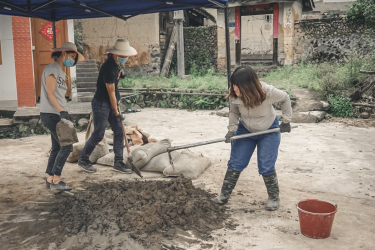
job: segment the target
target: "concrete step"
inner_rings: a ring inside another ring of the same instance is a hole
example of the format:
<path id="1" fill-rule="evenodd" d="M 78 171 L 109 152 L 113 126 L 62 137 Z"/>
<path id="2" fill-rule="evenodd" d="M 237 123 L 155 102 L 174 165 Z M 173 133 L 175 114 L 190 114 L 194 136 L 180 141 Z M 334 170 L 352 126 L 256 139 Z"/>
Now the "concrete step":
<path id="1" fill-rule="evenodd" d="M 250 66 L 255 65 L 272 65 L 273 63 L 273 61 L 271 60 L 263 60 L 249 61 L 241 60 L 241 65 L 246 65 Z"/>
<path id="2" fill-rule="evenodd" d="M 0 132 L 3 132 L 7 130 L 5 129 L 12 127 L 12 121 L 14 120 L 7 118 L 1 118 L 0 121 Z"/>
<path id="3" fill-rule="evenodd" d="M 272 60 L 273 58 L 273 54 L 241 54 L 241 60 L 251 60 L 255 61 L 260 60 Z"/>
<path id="4" fill-rule="evenodd" d="M 91 102 L 92 99 L 94 95 L 94 93 L 88 92 L 78 92 L 77 99 L 78 102 Z"/>
<path id="5" fill-rule="evenodd" d="M 79 64 L 96 64 L 96 60 L 90 59 L 88 60 L 83 61 L 85 62 L 79 62 Z"/>
<path id="6" fill-rule="evenodd" d="M 270 65 L 266 66 L 254 66 L 252 67 L 255 71 L 260 72 L 269 72 L 273 70 L 276 70 L 277 69 L 277 65 Z"/>
<path id="7" fill-rule="evenodd" d="M 77 85 L 77 89 L 80 88 L 96 88 L 96 82 L 78 82 Z"/>
<path id="8" fill-rule="evenodd" d="M 87 59 L 83 62 L 80 63 L 96 63 L 96 60 L 94 59 Z"/>
<path id="9" fill-rule="evenodd" d="M 76 83 L 86 82 L 90 82 L 88 83 L 94 82 L 96 85 L 97 79 L 97 77 L 77 77 L 76 81 L 78 82 Z"/>
<path id="10" fill-rule="evenodd" d="M 78 70 L 79 69 L 94 69 L 94 67 L 97 71 L 98 69 L 96 65 L 97 64 L 78 64 L 78 62 L 76 66 Z"/>
<path id="11" fill-rule="evenodd" d="M 98 73 L 98 72 L 97 68 L 90 68 L 92 69 L 88 68 L 80 68 L 82 69 L 77 69 L 77 74 L 86 73 L 91 73 L 95 74 L 93 73 Z"/>
<path id="12" fill-rule="evenodd" d="M 77 72 L 76 76 L 77 78 L 82 77 L 93 77 L 97 78 L 98 76 L 98 72 L 83 72 L 79 71 L 81 72 Z"/>
<path id="13" fill-rule="evenodd" d="M 96 87 L 90 87 L 86 88 L 77 88 L 77 92 L 81 92 L 79 93 L 85 92 L 89 92 L 94 93 L 96 91 Z"/>

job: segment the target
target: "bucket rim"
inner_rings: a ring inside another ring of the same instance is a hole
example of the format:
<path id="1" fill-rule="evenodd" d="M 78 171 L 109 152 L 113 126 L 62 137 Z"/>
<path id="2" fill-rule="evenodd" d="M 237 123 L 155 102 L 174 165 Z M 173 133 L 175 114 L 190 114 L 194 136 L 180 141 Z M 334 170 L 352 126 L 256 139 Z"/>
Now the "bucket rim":
<path id="1" fill-rule="evenodd" d="M 336 213 L 337 212 L 337 208 L 338 208 L 337 204 L 335 205 L 334 205 L 331 203 L 327 201 L 317 199 L 313 199 L 316 201 L 320 201 L 325 202 L 331 204 L 334 208 L 335 206 L 335 210 L 333 212 L 325 213 L 315 213 L 304 210 L 299 207 L 299 203 L 303 202 L 304 201 L 309 201 L 312 199 L 306 199 L 304 200 L 300 200 L 297 204 L 297 206 L 296 204 L 298 210 L 305 213 L 315 215 L 331 215 Z"/>

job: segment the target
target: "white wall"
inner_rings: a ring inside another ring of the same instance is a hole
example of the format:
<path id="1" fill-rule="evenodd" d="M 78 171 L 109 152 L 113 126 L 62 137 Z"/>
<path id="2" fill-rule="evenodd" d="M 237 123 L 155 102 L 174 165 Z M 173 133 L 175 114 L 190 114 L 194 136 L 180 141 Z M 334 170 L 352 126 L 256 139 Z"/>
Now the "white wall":
<path id="1" fill-rule="evenodd" d="M 1 45 L 2 61 L 2 65 L 0 65 L 0 101 L 11 100 L 17 100 L 17 93 L 16 78 L 15 67 L 14 50 L 13 41 L 12 24 L 12 20 L 11 16 L 0 15 L 0 35 Z"/>
<path id="2" fill-rule="evenodd" d="M 241 54 L 272 54 L 273 48 L 273 14 L 265 15 L 241 16 Z M 267 20 L 267 15 L 269 19 Z"/>

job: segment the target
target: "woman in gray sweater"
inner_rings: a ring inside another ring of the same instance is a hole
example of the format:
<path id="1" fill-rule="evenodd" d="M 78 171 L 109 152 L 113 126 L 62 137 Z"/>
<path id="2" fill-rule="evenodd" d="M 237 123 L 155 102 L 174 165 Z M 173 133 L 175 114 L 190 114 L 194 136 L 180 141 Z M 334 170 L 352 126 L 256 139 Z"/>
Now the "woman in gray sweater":
<path id="1" fill-rule="evenodd" d="M 230 159 L 228 163 L 228 167 L 220 194 L 211 201 L 220 204 L 227 203 L 230 196 L 242 171 L 246 168 L 256 147 L 257 147 L 258 170 L 260 175 L 262 175 L 268 192 L 268 202 L 265 209 L 272 211 L 278 209 L 279 205 L 279 189 L 275 166 L 277 158 L 280 141 L 280 133 L 287 132 L 291 132 L 290 123 L 292 116 L 292 111 L 290 99 L 287 93 L 263 82 L 260 82 L 254 70 L 249 67 L 240 67 L 236 69 L 231 77 L 231 83 L 229 95 L 228 94 L 230 107 L 228 132 L 226 136 L 226 142 L 229 143 L 232 136 L 262 131 L 280 127 L 280 132 L 277 132 L 236 140 L 232 144 Z M 279 126 L 279 121 L 272 104 L 281 103 L 283 118 L 282 122 Z"/>

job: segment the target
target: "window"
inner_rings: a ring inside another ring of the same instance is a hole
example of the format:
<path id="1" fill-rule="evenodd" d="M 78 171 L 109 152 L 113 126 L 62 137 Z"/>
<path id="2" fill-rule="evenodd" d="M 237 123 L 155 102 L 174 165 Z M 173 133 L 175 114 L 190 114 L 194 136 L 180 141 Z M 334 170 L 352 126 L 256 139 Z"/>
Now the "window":
<path id="1" fill-rule="evenodd" d="M 270 15 L 266 15 L 265 18 L 267 22 L 270 22 Z"/>

